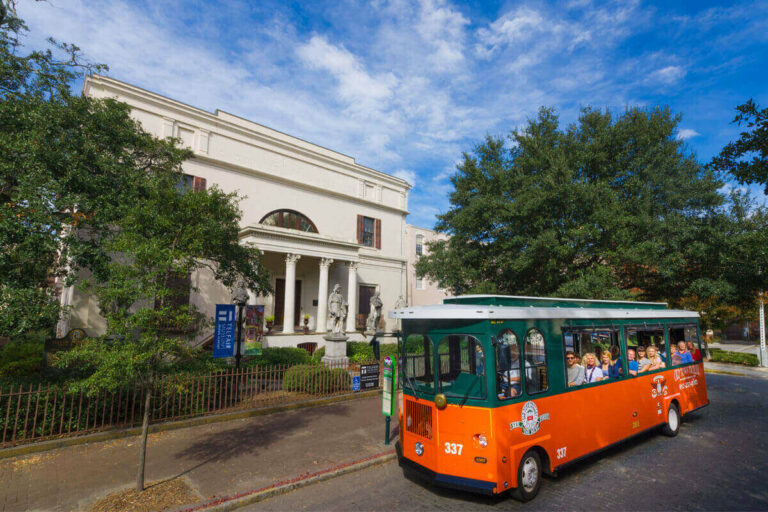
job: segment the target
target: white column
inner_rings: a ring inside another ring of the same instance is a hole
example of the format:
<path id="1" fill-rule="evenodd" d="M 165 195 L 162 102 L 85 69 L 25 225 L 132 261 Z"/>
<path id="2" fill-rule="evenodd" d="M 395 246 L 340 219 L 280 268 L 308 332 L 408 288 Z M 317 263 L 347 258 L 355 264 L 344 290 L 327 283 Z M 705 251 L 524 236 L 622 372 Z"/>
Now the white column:
<path id="1" fill-rule="evenodd" d="M 287 254 L 285 258 L 286 263 L 285 282 L 284 312 L 283 325 L 283 333 L 294 333 L 294 320 L 295 292 L 296 262 L 301 256 L 297 254 Z"/>
<path id="2" fill-rule="evenodd" d="M 346 333 L 354 332 L 356 328 L 357 300 L 357 274 L 358 262 L 349 262 L 348 265 L 349 270 L 348 283 L 348 313 L 346 323 Z"/>
<path id="3" fill-rule="evenodd" d="M 329 266 L 333 263 L 333 259 L 325 258 L 321 258 L 319 270 L 318 303 L 316 326 L 315 332 L 322 333 L 327 332 L 328 314 L 328 284 Z"/>

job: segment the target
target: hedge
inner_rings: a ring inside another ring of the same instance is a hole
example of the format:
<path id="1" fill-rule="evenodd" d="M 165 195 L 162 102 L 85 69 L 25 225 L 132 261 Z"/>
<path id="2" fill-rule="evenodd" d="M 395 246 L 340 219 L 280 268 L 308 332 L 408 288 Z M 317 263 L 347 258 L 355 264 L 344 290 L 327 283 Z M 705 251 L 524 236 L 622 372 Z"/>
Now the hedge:
<path id="1" fill-rule="evenodd" d="M 290 391 L 303 392 L 313 394 L 322 394 L 340 391 L 345 391 L 351 389 L 351 377 L 346 369 L 330 369 L 323 365 L 309 364 L 304 364 L 291 367 L 285 373 L 283 381 L 283 390 Z"/>
<path id="2" fill-rule="evenodd" d="M 719 362 L 739 364 L 749 366 L 759 366 L 759 359 L 755 354 L 726 351 L 721 349 L 711 349 L 710 352 L 711 356 L 710 361 L 715 362 Z"/>

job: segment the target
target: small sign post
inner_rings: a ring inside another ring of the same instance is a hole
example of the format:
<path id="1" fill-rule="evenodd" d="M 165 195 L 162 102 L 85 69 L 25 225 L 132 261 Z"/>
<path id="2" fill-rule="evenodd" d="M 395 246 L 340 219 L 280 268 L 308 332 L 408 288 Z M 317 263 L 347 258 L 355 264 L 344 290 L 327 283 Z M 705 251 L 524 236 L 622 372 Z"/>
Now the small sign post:
<path id="1" fill-rule="evenodd" d="M 216 304 L 216 317 L 213 358 L 231 357 L 234 356 L 236 323 L 235 319 L 236 313 L 236 306 L 233 304 Z"/>
<path id="2" fill-rule="evenodd" d="M 396 388 L 396 363 L 391 357 L 387 356 L 383 362 L 383 376 L 382 411 L 385 416 L 385 438 L 384 445 L 390 445 L 390 429 L 391 417 L 394 413 L 394 407 L 395 403 L 394 396 Z"/>

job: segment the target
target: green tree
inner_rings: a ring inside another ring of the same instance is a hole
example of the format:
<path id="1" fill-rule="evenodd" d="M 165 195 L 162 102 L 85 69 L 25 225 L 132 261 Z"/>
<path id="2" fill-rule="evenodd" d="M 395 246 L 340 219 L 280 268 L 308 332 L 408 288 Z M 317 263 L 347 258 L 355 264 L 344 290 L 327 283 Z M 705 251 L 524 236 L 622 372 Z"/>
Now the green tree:
<path id="1" fill-rule="evenodd" d="M 544 108 L 522 129 L 511 132 L 512 145 L 491 136 L 464 157 L 453 178 L 449 210 L 438 218 L 437 229 L 452 235 L 450 239 L 429 244 L 429 254 L 418 261 L 417 271 L 456 293 L 481 292 L 614 299 L 665 300 L 677 305 L 694 296 L 713 298 L 717 304 L 754 300 L 757 282 L 744 283 L 734 257 L 728 255 L 737 239 L 730 236 L 740 231 L 731 209 L 743 208 L 743 198 L 727 198 L 718 192 L 722 183 L 690 154 L 675 136 L 679 118 L 666 109 L 631 109 L 616 117 L 611 112 L 584 109 L 576 122 L 563 130 L 554 111 Z"/>
<path id="2" fill-rule="evenodd" d="M 143 491 L 148 426 L 158 379 L 171 362 L 191 354 L 186 338 L 173 333 L 197 327 L 205 320 L 194 306 L 179 298 L 180 293 L 188 298 L 189 289 L 178 290 L 176 276 L 188 276 L 195 272 L 207 272 L 224 285 L 231 286 L 240 279 L 248 288 L 257 292 L 269 291 L 268 274 L 261 265 L 261 254 L 256 248 L 239 244 L 238 237 L 240 215 L 235 194 L 227 194 L 215 187 L 204 191 L 183 190 L 177 186 L 181 177 L 180 167 L 170 168 L 153 168 L 145 182 L 145 196 L 124 213 L 114 230 L 99 242 L 115 257 L 105 264 L 100 274 L 86 283 L 86 288 L 97 297 L 108 324 L 106 336 L 86 343 L 63 355 L 60 362 L 63 367 L 85 370 L 88 377 L 74 384 L 74 388 L 96 393 L 105 389 L 114 390 L 139 383 L 145 391 L 142 430 L 136 488 Z"/>
<path id="3" fill-rule="evenodd" d="M 718 156 L 714 157 L 709 165 L 714 170 L 732 174 L 741 184 L 759 184 L 763 186 L 766 194 L 768 194 L 768 108 L 762 109 L 751 99 L 746 103 L 735 107 L 738 113 L 732 122 L 740 126 L 744 125 L 747 130 L 741 133 L 737 140 L 726 145 Z"/>
<path id="4" fill-rule="evenodd" d="M 147 433 L 152 397 L 159 373 L 174 361 L 190 352 L 185 338 L 171 333 L 200 326 L 205 320 L 197 309 L 178 298 L 190 290 L 180 290 L 176 283 L 195 272 L 207 272 L 226 287 L 238 279 L 255 292 L 269 291 L 268 277 L 256 248 L 239 244 L 239 198 L 214 187 L 205 191 L 184 191 L 181 164 L 191 153 L 176 147 L 173 140 L 157 140 L 131 119 L 129 106 L 110 100 L 97 100 L 71 94 L 72 80 L 104 67 L 83 65 L 77 46 L 55 44 L 52 50 L 21 55 L 20 37 L 26 29 L 11 5 L 0 25 L 0 334 L 16 334 L 39 327 L 51 327 L 59 311 L 49 291 L 50 278 L 60 276 L 73 281 L 81 269 L 89 270 L 90 278 L 80 284 L 97 298 L 107 324 L 107 334 L 61 356 L 60 365 L 84 376 L 71 387 L 93 393 L 139 383 L 146 391 L 136 488 L 143 491 Z"/>

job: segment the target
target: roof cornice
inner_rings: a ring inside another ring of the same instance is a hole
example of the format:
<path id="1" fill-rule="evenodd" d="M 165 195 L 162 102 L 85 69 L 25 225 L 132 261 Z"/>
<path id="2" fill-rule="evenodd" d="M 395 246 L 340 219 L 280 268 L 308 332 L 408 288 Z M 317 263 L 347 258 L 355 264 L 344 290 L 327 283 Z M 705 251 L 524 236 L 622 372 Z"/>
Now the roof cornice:
<path id="1" fill-rule="evenodd" d="M 172 110 L 183 113 L 184 115 L 229 131 L 265 142 L 295 154 L 301 154 L 306 157 L 323 161 L 350 171 L 357 176 L 361 175 L 380 180 L 395 187 L 404 188 L 406 193 L 412 188 L 408 181 L 356 163 L 354 158 L 324 147 L 220 110 L 213 113 L 201 109 L 121 81 L 101 75 L 90 75 L 84 80 L 83 94 L 87 96 L 91 87 L 96 84 L 119 91 L 123 94 Z M 222 118 L 219 113 L 227 117 L 231 117 L 253 126 L 253 128 Z M 285 137 L 290 140 L 283 140 L 277 136 Z M 292 139 L 297 144 L 291 144 Z"/>

